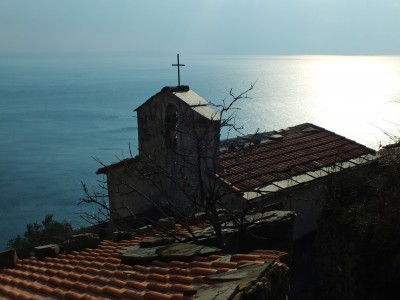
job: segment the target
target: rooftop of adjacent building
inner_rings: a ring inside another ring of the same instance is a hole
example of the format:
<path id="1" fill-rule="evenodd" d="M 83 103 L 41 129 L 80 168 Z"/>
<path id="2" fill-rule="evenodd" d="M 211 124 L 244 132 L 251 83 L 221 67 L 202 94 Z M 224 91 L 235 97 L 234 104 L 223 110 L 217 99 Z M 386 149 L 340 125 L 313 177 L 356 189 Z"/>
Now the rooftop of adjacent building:
<path id="1" fill-rule="evenodd" d="M 347 168 L 356 166 L 375 158 L 375 151 L 363 145 L 320 127 L 310 123 L 306 123 L 275 131 L 253 134 L 225 140 L 220 143 L 221 148 L 219 157 L 219 161 L 223 169 L 217 176 L 240 192 L 250 192 L 253 194 L 246 194 L 247 198 L 254 198 L 266 193 L 274 192 L 294 185 L 310 181 Z M 256 189 L 260 193 L 254 192 Z"/>
<path id="2" fill-rule="evenodd" d="M 224 254 L 219 248 L 172 241 L 159 231 L 138 233 L 127 239 L 125 235 L 119 236 L 124 239 L 106 240 L 92 244 L 96 238 L 90 235 L 83 235 L 83 240 L 88 241 L 90 246 L 81 250 L 64 252 L 58 254 L 45 248 L 39 248 L 37 258 L 18 260 L 14 266 L 0 269 L 0 298 L 9 299 L 173 299 L 207 299 L 220 293 L 224 299 L 229 299 L 253 280 L 263 282 L 266 278 L 266 272 L 272 268 L 285 267 L 282 263 L 287 257 L 287 253 L 271 250 L 255 250 L 246 254 Z M 184 237 L 189 231 L 176 223 L 173 232 Z M 198 232 L 204 230 L 205 226 L 192 226 L 191 231 Z"/>

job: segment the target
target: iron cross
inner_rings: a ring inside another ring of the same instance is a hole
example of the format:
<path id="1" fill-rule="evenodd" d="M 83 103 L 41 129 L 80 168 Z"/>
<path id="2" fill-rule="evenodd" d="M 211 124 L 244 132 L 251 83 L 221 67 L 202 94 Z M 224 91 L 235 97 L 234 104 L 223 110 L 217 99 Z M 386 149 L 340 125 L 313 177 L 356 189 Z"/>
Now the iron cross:
<path id="1" fill-rule="evenodd" d="M 177 64 L 172 64 L 172 66 L 177 66 L 178 70 L 178 86 L 180 86 L 180 68 L 181 66 L 185 66 L 185 64 L 180 64 L 179 59 L 179 54 L 177 54 Z"/>

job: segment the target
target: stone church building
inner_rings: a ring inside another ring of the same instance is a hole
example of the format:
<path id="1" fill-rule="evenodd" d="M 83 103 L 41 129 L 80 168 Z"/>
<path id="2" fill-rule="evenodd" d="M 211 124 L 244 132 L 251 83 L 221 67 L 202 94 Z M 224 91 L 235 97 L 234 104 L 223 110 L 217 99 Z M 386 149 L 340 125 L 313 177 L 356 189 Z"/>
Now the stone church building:
<path id="1" fill-rule="evenodd" d="M 209 106 L 207 101 L 186 86 L 164 88 L 137 108 L 139 155 L 99 169 L 96 174 L 105 174 L 107 179 L 109 203 L 113 219 L 140 214 L 150 214 L 156 210 L 173 213 L 175 217 L 184 217 L 201 211 L 204 205 L 215 205 L 221 208 L 244 211 L 280 202 L 286 210 L 294 210 L 297 214 L 294 237 L 299 238 L 315 230 L 320 203 L 324 196 L 324 181 L 330 174 L 365 164 L 375 158 L 375 151 L 313 124 L 307 123 L 276 131 L 259 133 L 220 141 L 221 115 Z"/>

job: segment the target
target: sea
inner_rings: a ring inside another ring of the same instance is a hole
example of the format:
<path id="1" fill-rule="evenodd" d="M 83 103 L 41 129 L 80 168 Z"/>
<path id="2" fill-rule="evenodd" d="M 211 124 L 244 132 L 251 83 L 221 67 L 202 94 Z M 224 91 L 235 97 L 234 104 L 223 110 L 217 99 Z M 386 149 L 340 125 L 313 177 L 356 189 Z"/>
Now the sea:
<path id="1" fill-rule="evenodd" d="M 53 214 L 57 220 L 68 220 L 76 227 L 88 225 L 80 215 L 93 212 L 98 208 L 88 205 L 77 205 L 84 195 L 82 187 L 84 182 L 91 191 L 99 191 L 99 181 L 104 179 L 95 172 L 102 164 L 109 164 L 137 153 L 137 121 L 134 109 L 164 87 L 177 85 L 177 68 L 171 65 L 177 62 L 175 54 L 154 56 L 129 54 L 0 54 L 0 249 L 6 247 L 8 239 L 24 233 L 27 223 L 41 222 L 47 214 Z M 336 56 L 302 55 L 280 56 L 247 55 L 235 56 L 187 55 L 181 53 L 179 62 L 186 65 L 180 68 L 181 82 L 209 101 L 217 104 L 231 99 L 230 93 L 237 95 L 255 85 L 237 105 L 237 124 L 243 125 L 243 133 L 277 130 L 309 121 L 374 149 L 389 143 L 400 136 L 400 56 Z"/>

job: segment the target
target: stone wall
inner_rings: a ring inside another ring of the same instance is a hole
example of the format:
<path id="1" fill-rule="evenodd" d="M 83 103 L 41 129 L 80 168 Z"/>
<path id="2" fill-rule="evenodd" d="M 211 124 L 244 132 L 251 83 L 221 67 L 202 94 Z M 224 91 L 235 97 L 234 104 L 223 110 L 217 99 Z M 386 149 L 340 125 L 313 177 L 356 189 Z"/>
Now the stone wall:
<path id="1" fill-rule="evenodd" d="M 297 214 L 294 225 L 293 238 L 297 240 L 311 233 L 317 229 L 317 222 L 321 207 L 321 203 L 324 202 L 326 195 L 326 181 L 323 177 L 323 179 L 314 180 L 310 182 L 270 194 L 263 198 L 261 198 L 250 200 L 249 205 L 262 208 L 275 203 L 282 203 L 282 210 L 293 211 Z"/>

